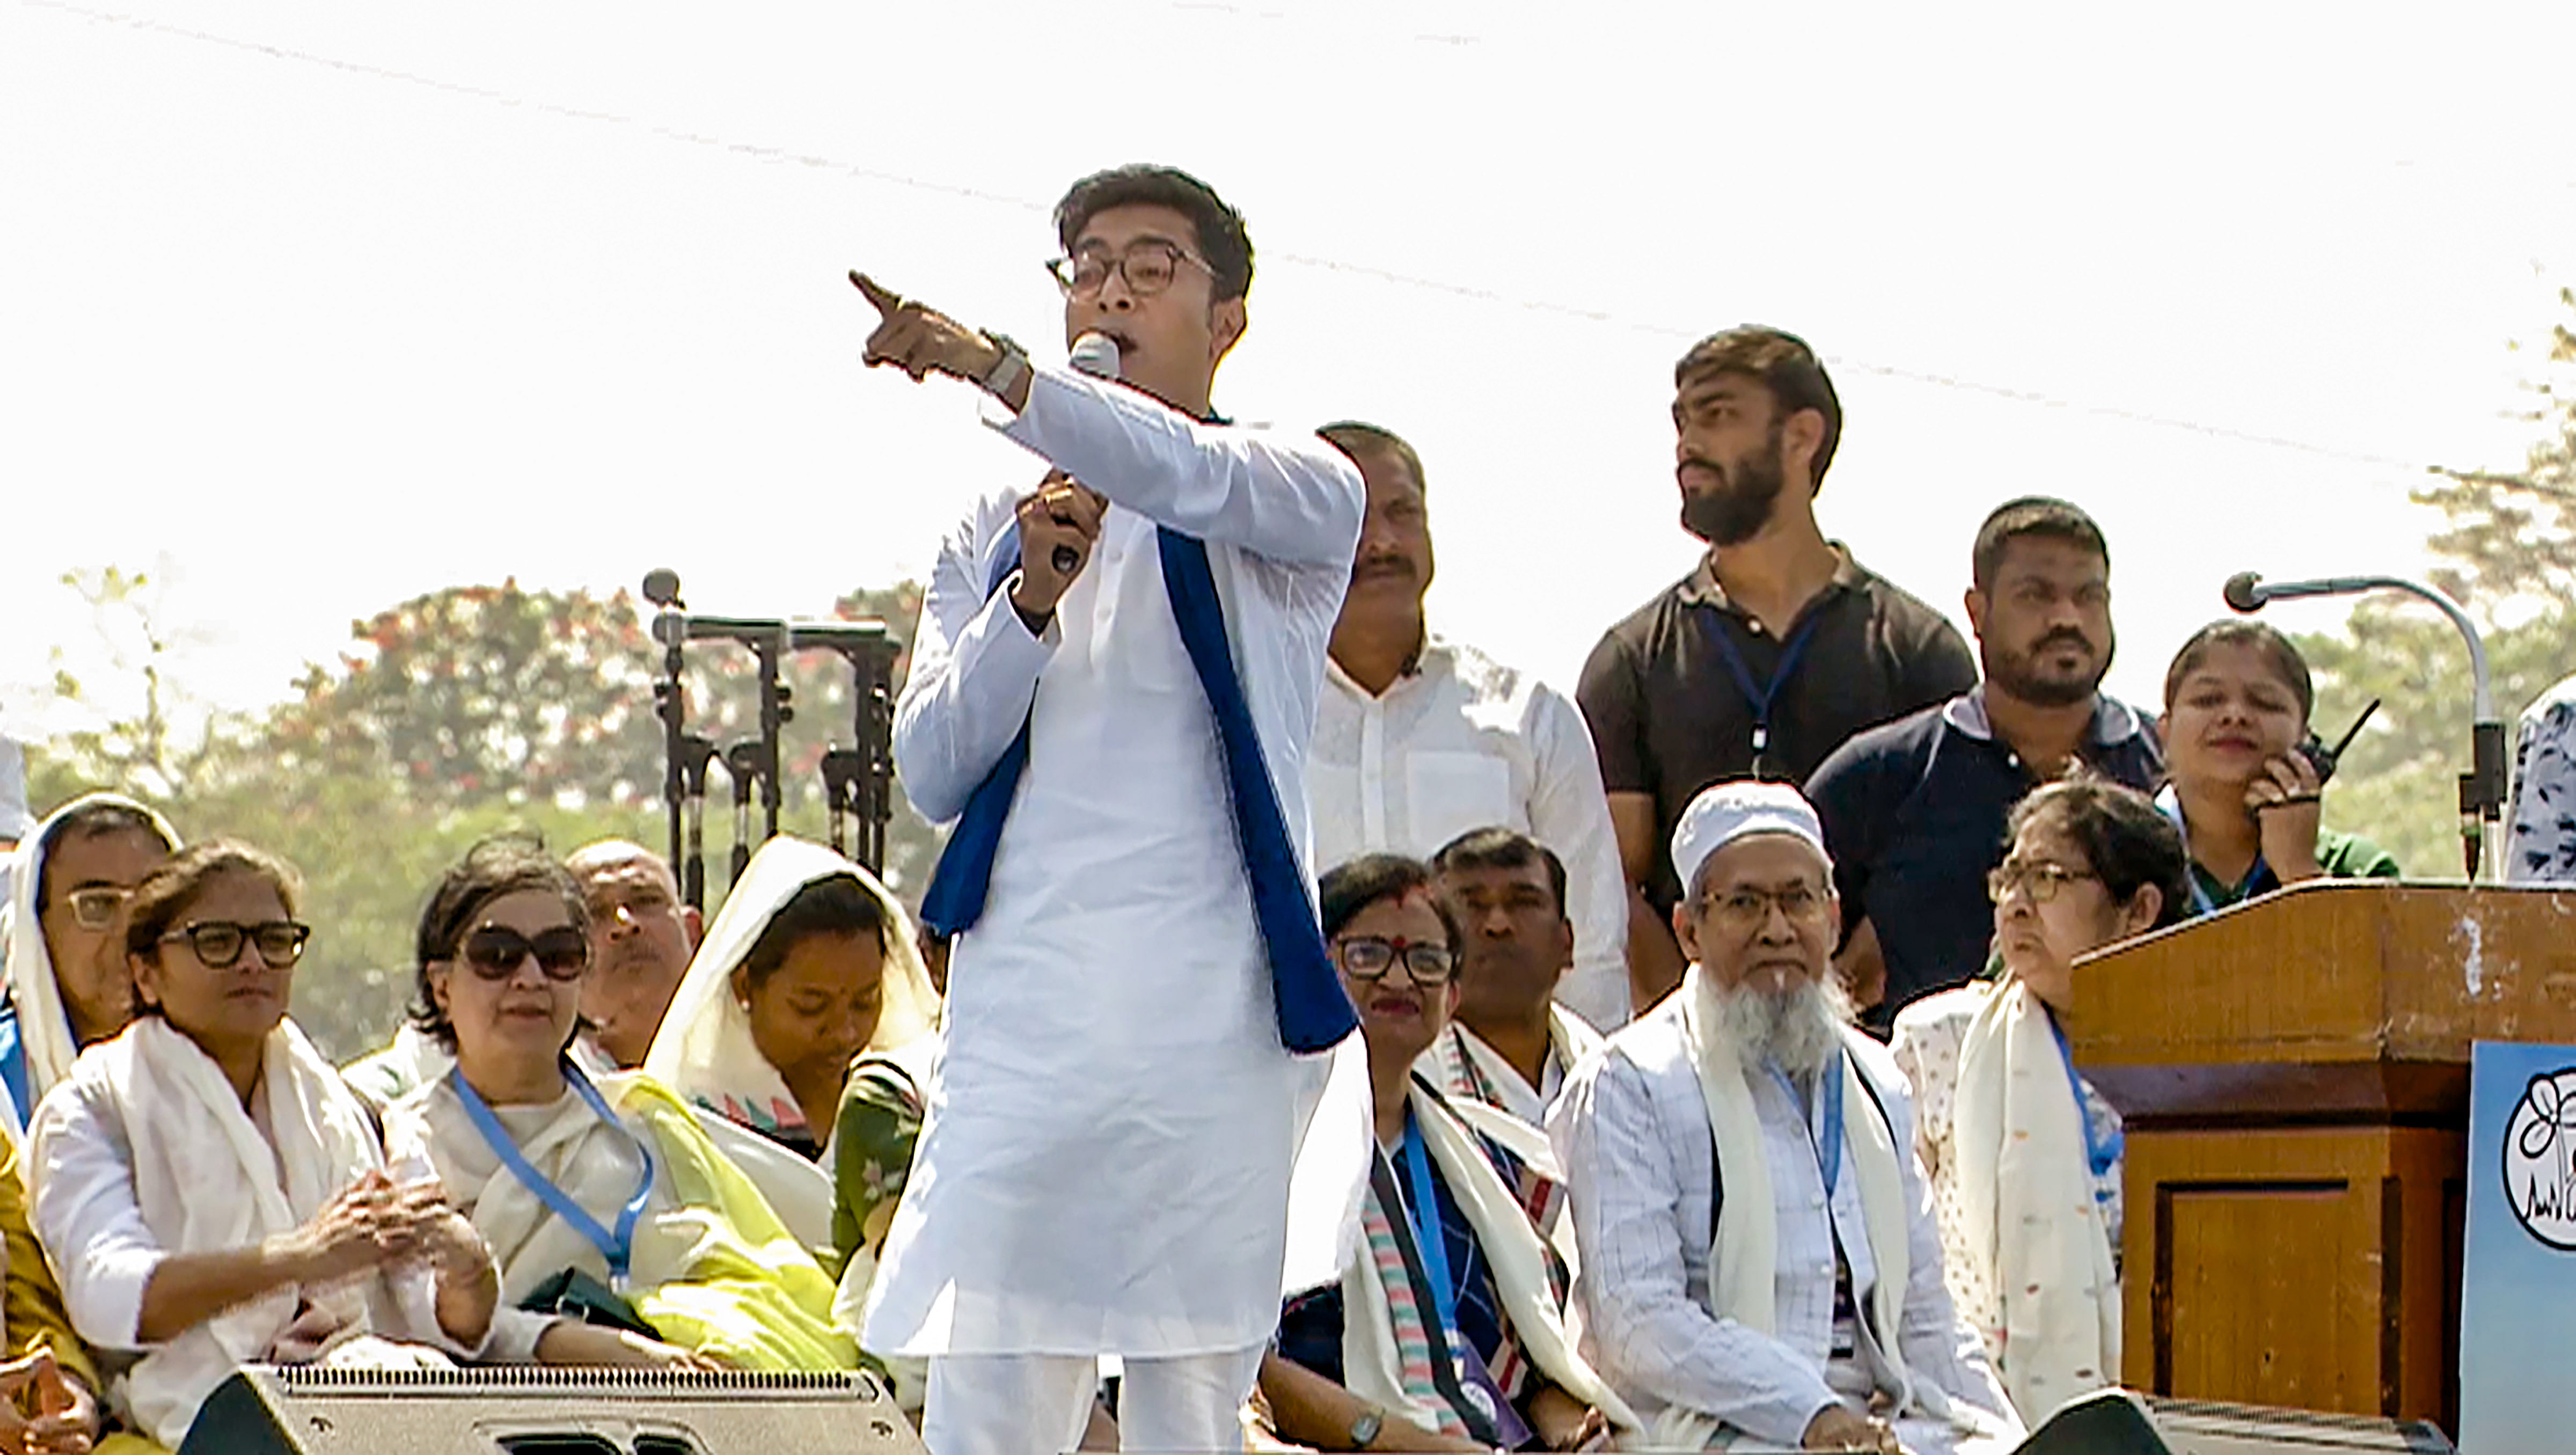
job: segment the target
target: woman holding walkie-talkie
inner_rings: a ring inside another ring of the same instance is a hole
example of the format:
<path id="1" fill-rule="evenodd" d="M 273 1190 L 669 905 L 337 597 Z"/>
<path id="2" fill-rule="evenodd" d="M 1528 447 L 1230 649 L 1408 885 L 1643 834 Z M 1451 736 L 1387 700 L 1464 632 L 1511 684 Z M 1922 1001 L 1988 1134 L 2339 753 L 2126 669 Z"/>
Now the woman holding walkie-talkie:
<path id="1" fill-rule="evenodd" d="M 2189 853 L 2193 910 L 2203 915 L 2292 883 L 2320 877 L 2399 877 L 2400 867 L 2386 851 L 2359 837 L 2322 827 L 2321 794 L 2339 754 L 2362 725 L 2357 721 L 2342 742 L 2329 749 L 2309 727 L 2315 694 L 2308 666 L 2288 637 L 2260 622 L 2227 619 L 2207 626 L 2187 640 L 2167 670 L 2160 728 L 2169 778 L 2157 801 L 2182 829 Z"/>

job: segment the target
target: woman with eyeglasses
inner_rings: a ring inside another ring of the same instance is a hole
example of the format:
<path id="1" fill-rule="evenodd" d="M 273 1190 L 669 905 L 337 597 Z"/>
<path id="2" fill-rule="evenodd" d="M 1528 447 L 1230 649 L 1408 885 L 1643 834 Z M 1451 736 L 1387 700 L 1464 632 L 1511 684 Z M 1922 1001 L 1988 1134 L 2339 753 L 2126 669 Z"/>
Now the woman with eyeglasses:
<path id="1" fill-rule="evenodd" d="M 249 845 L 222 840 L 185 849 L 141 881 L 127 906 L 126 941 L 139 1013 L 123 1034 L 90 1050 L 39 1106 L 30 1125 L 29 1179 L 35 1229 L 60 1273 L 73 1327 L 94 1347 L 134 1361 L 117 1391 L 117 1413 L 149 1439 L 176 1449 L 207 1395 L 242 1364 L 328 1362 L 373 1367 L 440 1365 L 483 1348 L 499 1293 L 491 1255 L 471 1223 L 446 1204 L 437 1186 L 393 1181 L 367 1113 L 287 1015 L 293 972 L 311 933 L 296 917 L 300 878 L 284 861 Z"/>
<path id="2" fill-rule="evenodd" d="M 5 928 L 6 994 L 0 1001 L 0 1088 L 6 1089 L 7 1136 L 21 1135 L 35 1104 L 69 1072 L 81 1049 L 119 1033 L 132 1017 L 132 984 L 122 932 L 127 902 L 139 881 L 180 846 L 169 822 L 142 802 L 104 791 L 80 797 L 52 812 L 16 852 L 17 870 L 9 879 L 10 900 L 0 919 Z"/>
<path id="3" fill-rule="evenodd" d="M 1916 1147 L 1931 1179 L 1949 1286 L 2026 1424 L 2035 1426 L 2066 1400 L 2119 1381 L 2121 1310 L 2118 1259 L 2122 1227 L 2120 1118 L 2075 1068 L 2062 1018 L 2070 1005 L 2076 960 L 2120 941 L 2188 917 L 2184 846 L 2174 826 L 2143 794 L 2106 780 L 2082 776 L 2043 785 L 2018 804 L 2009 821 L 2009 848 L 1989 879 L 2001 976 L 1922 998 L 1898 1014 L 1890 1049 L 1916 1089 Z"/>
<path id="4" fill-rule="evenodd" d="M 1485 1451 L 1603 1449 L 1613 1423 L 1632 1428 L 1631 1415 L 1575 1353 L 1562 1325 L 1563 1273 L 1517 1200 L 1519 1170 L 1503 1151 L 1479 1137 L 1412 1068 L 1445 1026 L 1457 1002 L 1458 929 L 1420 861 L 1384 854 L 1363 856 L 1323 876 L 1321 920 L 1332 959 L 1359 1013 L 1371 1078 L 1378 1151 L 1363 1204 L 1361 1244 L 1338 1284 L 1288 1301 L 1275 1350 L 1264 1358 L 1259 1386 L 1280 1435 L 1325 1450 Z"/>
<path id="5" fill-rule="evenodd" d="M 452 1069 L 387 1108 L 385 1142 L 397 1170 L 433 1177 L 487 1240 L 499 1265 L 502 1302 L 489 1357 L 508 1362 L 829 1371 L 857 1367 L 857 1349 L 831 1320 L 832 1280 L 683 1101 L 643 1074 L 588 1074 L 570 1055 L 590 953 L 585 900 L 570 873 L 532 841 L 502 836 L 478 844 L 442 877 L 422 916 L 415 1026 L 455 1057 Z"/>
<path id="6" fill-rule="evenodd" d="M 2294 883 L 2321 877 L 2398 878 L 2402 869 L 2392 856 L 2368 840 L 2321 826 L 2322 777 L 2309 720 L 2315 705 L 2312 675 L 2297 647 L 2282 633 L 2259 621 L 2228 619 L 2204 627 L 2185 642 L 2167 669 L 2159 734 L 2166 753 L 2168 783 L 2156 802 L 2183 832 L 2190 861 L 2188 913 L 2204 915 Z"/>

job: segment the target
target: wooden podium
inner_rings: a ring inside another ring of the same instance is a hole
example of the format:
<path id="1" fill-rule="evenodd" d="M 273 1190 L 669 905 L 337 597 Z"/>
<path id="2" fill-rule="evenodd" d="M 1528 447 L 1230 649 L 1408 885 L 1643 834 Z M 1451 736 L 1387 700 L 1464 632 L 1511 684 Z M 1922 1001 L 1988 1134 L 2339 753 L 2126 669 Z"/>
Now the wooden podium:
<path id="1" fill-rule="evenodd" d="M 2125 1383 L 2151 1394 L 2436 1421 L 2456 1432 L 2459 1305 L 2470 1043 L 2478 1040 L 2576 1043 L 2576 892 L 2318 880 L 2127 945 L 2078 965 L 2067 1026 L 2080 1068 L 2127 1119 L 2123 1253 Z"/>

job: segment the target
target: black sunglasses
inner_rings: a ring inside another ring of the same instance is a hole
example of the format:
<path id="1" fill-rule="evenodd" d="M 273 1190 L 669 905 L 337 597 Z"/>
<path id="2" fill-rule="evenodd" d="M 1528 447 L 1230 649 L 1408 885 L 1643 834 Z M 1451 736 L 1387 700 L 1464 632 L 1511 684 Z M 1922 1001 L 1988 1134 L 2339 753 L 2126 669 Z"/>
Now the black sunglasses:
<path id="1" fill-rule="evenodd" d="M 531 938 L 513 929 L 487 924 L 467 935 L 460 952 L 478 977 L 495 982 L 510 979 L 527 957 L 533 954 L 545 976 L 558 981 L 578 980 L 590 962 L 590 945 L 582 931 L 566 926 L 545 930 Z"/>

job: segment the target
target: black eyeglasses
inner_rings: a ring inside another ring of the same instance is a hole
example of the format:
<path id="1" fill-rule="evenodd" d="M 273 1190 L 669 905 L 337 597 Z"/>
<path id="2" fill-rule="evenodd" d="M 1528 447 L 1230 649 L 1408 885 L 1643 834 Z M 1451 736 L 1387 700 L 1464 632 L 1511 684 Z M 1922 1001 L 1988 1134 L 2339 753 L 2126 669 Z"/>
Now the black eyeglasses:
<path id="1" fill-rule="evenodd" d="M 532 938 L 515 930 L 495 925 L 485 925 L 474 930 L 461 945 L 461 954 L 479 978 L 492 981 L 508 980 L 531 954 L 546 977 L 559 981 L 577 980 L 586 971 L 590 958 L 589 940 L 580 930 L 567 926 L 543 930 Z"/>
<path id="2" fill-rule="evenodd" d="M 1373 981 L 1384 977 L 1400 957 L 1415 984 L 1432 985 L 1446 982 L 1454 973 L 1457 957 L 1447 944 L 1368 936 L 1357 936 L 1336 940 L 1342 971 L 1355 979 Z"/>
<path id="3" fill-rule="evenodd" d="M 1988 873 L 1987 883 L 1990 899 L 2000 905 L 2015 889 L 2027 889 L 2033 902 L 2043 904 L 2053 901 L 2064 886 L 2072 882 L 2099 879 L 2097 874 L 2053 863 L 2008 863 Z"/>
<path id="4" fill-rule="evenodd" d="M 1104 247 L 1086 249 L 1045 265 L 1062 290 L 1075 297 L 1087 297 L 1098 293 L 1113 270 L 1122 276 L 1130 293 L 1140 297 L 1160 293 L 1172 283 L 1183 261 L 1214 277 L 1212 266 L 1167 241 L 1148 239 L 1131 244 L 1122 254 L 1113 255 Z"/>
<path id="5" fill-rule="evenodd" d="M 186 939 L 197 957 L 209 967 L 224 968 L 235 964 L 246 942 L 256 948 L 262 961 L 271 968 L 289 968 L 297 962 L 312 933 L 304 924 L 281 920 L 252 923 L 201 920 L 160 936 L 160 944 Z"/>

